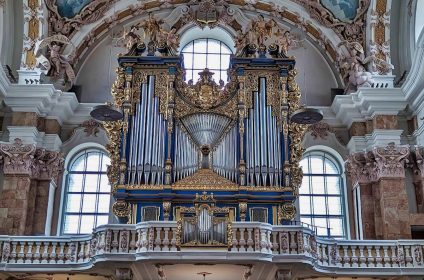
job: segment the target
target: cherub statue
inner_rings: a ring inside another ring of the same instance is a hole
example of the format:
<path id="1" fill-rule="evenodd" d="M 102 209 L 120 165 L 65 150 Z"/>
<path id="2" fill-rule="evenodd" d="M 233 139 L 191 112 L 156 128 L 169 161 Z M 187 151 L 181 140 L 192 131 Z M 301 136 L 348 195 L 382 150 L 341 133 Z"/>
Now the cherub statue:
<path id="1" fill-rule="evenodd" d="M 177 29 L 174 27 L 172 27 L 170 31 L 166 31 L 163 29 L 160 30 L 161 32 L 159 36 L 161 38 L 158 40 L 166 42 L 166 44 L 168 47 L 170 54 L 172 55 L 176 53 L 178 49 L 179 45 L 179 35 L 175 32 L 177 32 Z"/>
<path id="2" fill-rule="evenodd" d="M 247 34 L 244 33 L 240 30 L 237 31 L 237 32 L 235 44 L 236 53 L 234 54 L 237 56 L 242 56 L 245 48 L 246 47 L 248 43 L 247 38 Z"/>
<path id="3" fill-rule="evenodd" d="M 276 43 L 279 47 L 280 52 L 284 57 L 288 57 L 288 50 L 298 48 L 303 46 L 302 41 L 303 43 L 303 40 L 299 40 L 295 38 L 296 37 L 292 35 L 290 31 L 287 30 L 283 32 L 279 28 L 274 34 L 276 38 Z"/>
<path id="4" fill-rule="evenodd" d="M 272 35 L 272 30 L 276 23 L 272 20 L 265 21 L 264 17 L 260 14 L 258 18 L 256 21 L 252 21 L 251 26 L 251 32 L 255 39 L 256 40 L 250 40 L 250 43 L 257 43 L 258 46 L 263 45 L 266 40 Z M 252 41 L 256 41 L 257 42 L 252 42 Z"/>
<path id="5" fill-rule="evenodd" d="M 138 29 L 137 25 L 132 25 L 129 32 L 125 32 L 123 39 L 124 39 L 125 46 L 128 51 L 136 44 L 141 41 L 141 38 L 136 32 Z"/>
<path id="6" fill-rule="evenodd" d="M 365 57 L 363 47 L 357 42 L 349 42 L 345 41 L 339 44 L 339 46 L 346 45 L 350 53 L 350 56 L 342 60 L 341 68 L 345 69 L 347 73 L 346 73 L 345 77 L 348 81 L 347 90 L 352 86 L 356 88 L 359 87 L 371 87 L 374 82 L 371 73 L 366 70 L 366 65 L 370 62 L 374 60 L 374 56 Z"/>
<path id="7" fill-rule="evenodd" d="M 70 48 L 70 52 L 68 54 L 64 54 L 65 46 L 72 45 L 70 41 L 66 36 L 59 34 L 49 37 L 37 42 L 35 47 L 35 51 L 37 63 L 37 67 L 48 77 L 50 77 L 57 81 L 62 80 L 62 86 L 65 87 L 61 89 L 68 89 L 72 86 L 75 79 L 75 74 L 70 62 L 71 61 L 75 51 L 74 47 Z"/>
<path id="8" fill-rule="evenodd" d="M 148 19 L 142 23 L 137 26 L 143 28 L 145 35 L 149 41 L 156 42 L 158 38 L 157 38 L 159 34 L 161 29 L 160 26 L 165 22 L 162 20 L 156 20 L 152 13 L 149 13 Z"/>

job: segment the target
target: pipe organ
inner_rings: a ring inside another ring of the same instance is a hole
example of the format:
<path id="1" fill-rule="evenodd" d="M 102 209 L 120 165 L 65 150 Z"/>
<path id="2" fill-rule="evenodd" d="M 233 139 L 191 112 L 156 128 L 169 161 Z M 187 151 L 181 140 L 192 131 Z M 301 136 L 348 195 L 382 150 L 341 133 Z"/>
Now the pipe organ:
<path id="1" fill-rule="evenodd" d="M 206 68 L 200 74 L 197 83 L 184 81 L 184 68 L 181 57 L 169 52 L 166 41 L 144 43 L 141 37 L 134 37 L 127 54 L 120 56 L 117 79 L 112 87 L 113 105 L 123 111 L 123 119 L 104 123 L 110 142 L 108 149 L 111 159 L 108 174 L 116 201 L 113 207 L 114 212 L 122 221 L 141 222 L 145 207 L 156 207 L 159 211 L 158 219 L 180 221 L 184 232 L 181 242 L 216 242 L 220 244 L 227 242 L 224 232 L 228 230 L 229 222 L 234 220 L 247 221 L 258 218 L 250 217 L 260 209 L 260 219 L 272 224 L 289 223 L 295 216 L 296 210 L 294 204 L 303 177 L 299 164 L 302 154 L 301 140 L 306 126 L 291 122 L 290 117 L 299 108 L 300 90 L 295 81 L 295 60 L 279 53 L 275 46 L 270 45 L 268 55 L 266 46 L 247 45 L 237 56 L 232 56 L 228 72 L 229 80 L 227 84 L 217 83 L 213 78 L 213 73 Z M 200 193 L 214 197 L 213 208 L 196 200 Z M 198 208 L 192 208 L 193 202 Z"/>

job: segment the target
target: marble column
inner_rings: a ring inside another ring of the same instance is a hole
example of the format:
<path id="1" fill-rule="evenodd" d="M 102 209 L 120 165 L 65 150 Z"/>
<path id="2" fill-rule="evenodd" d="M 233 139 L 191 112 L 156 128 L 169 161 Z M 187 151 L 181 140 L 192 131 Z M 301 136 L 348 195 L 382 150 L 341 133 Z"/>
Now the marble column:
<path id="1" fill-rule="evenodd" d="M 51 181 L 57 181 L 63 169 L 63 156 L 58 152 L 48 151 L 44 149 L 35 147 L 35 144 L 23 144 L 20 139 L 15 139 L 14 143 L 0 143 L 0 154 L 4 176 L 4 181 L 0 196 L 0 234 L 15 235 L 41 235 L 45 233 L 45 227 L 47 220 L 50 186 Z"/>

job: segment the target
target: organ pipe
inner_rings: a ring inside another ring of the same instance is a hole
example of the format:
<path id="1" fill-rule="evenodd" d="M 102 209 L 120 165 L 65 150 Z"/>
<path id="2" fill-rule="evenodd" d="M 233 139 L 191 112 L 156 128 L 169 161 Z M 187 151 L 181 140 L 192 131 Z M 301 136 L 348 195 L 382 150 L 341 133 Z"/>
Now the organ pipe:
<path id="1" fill-rule="evenodd" d="M 220 175 L 234 182 L 238 183 L 238 166 L 239 162 L 238 153 L 238 126 L 233 126 L 228 133 L 226 133 L 221 142 L 217 146 L 214 150 L 212 155 L 213 161 L 213 170 Z"/>
<path id="2" fill-rule="evenodd" d="M 131 127 L 129 133 L 128 168 L 128 172 L 127 176 L 129 184 L 145 184 L 158 185 L 164 183 L 165 161 L 165 141 L 167 132 L 166 129 L 166 123 L 163 116 L 159 112 L 159 102 L 158 97 L 154 96 L 154 92 L 155 76 L 149 76 L 148 83 L 141 86 L 140 101 L 135 106 L 135 114 L 130 117 Z"/>
<path id="3" fill-rule="evenodd" d="M 174 182 L 182 179 L 193 174 L 198 169 L 199 155 L 199 151 L 197 146 L 183 130 L 177 125 L 175 129 L 174 160 Z"/>

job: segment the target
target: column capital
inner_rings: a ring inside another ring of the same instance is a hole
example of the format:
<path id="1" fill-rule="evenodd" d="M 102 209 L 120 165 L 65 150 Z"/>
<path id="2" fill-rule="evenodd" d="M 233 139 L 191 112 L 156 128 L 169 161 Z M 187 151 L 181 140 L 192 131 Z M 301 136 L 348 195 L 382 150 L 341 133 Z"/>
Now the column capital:
<path id="1" fill-rule="evenodd" d="M 63 170 L 64 161 L 63 156 L 60 152 L 46 150 L 41 148 L 37 148 L 35 144 L 23 144 L 21 139 L 16 138 L 13 143 L 0 143 L 0 155 L 3 165 L 4 175 L 25 176 L 40 180 L 56 180 L 59 176 L 59 175 Z"/>
<path id="2" fill-rule="evenodd" d="M 383 178 L 405 178 L 405 163 L 408 162 L 408 158 L 410 153 L 409 146 L 405 145 L 395 145 L 394 143 L 390 143 L 384 147 L 373 147 L 372 153 L 375 159 L 377 176 L 378 179 Z"/>

